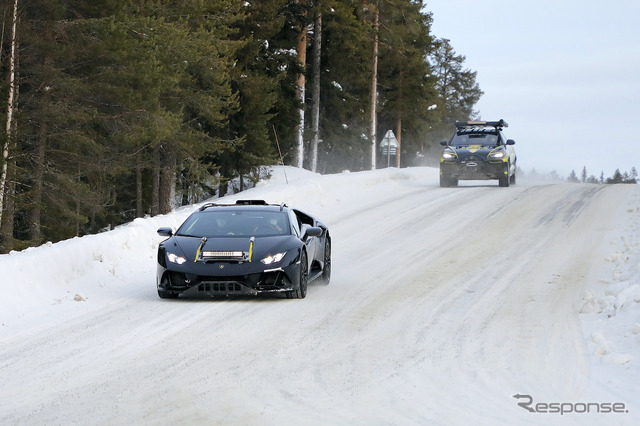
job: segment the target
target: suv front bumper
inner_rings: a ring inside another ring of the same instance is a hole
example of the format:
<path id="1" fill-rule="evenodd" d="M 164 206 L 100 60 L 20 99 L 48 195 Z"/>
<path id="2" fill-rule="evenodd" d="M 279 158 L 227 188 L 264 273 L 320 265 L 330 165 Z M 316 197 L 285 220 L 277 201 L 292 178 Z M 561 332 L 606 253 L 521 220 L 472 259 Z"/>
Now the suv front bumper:
<path id="1" fill-rule="evenodd" d="M 498 179 L 504 178 L 508 176 L 508 163 L 501 161 L 492 162 L 486 161 L 444 161 L 440 163 L 440 174 L 451 178 L 463 180 L 475 180 Z"/>

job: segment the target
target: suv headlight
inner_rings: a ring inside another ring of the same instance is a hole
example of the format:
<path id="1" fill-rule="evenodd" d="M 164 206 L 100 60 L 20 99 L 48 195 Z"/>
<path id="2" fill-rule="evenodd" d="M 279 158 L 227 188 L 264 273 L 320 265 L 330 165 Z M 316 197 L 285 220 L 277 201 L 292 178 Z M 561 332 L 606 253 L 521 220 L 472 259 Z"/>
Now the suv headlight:
<path id="1" fill-rule="evenodd" d="M 500 160 L 506 157 L 506 152 L 504 148 L 499 148 L 497 149 L 492 151 L 488 154 L 488 158 L 491 159 Z"/>
<path id="2" fill-rule="evenodd" d="M 453 160 L 457 158 L 455 151 L 449 148 L 446 148 L 442 153 L 442 158 L 445 160 Z"/>

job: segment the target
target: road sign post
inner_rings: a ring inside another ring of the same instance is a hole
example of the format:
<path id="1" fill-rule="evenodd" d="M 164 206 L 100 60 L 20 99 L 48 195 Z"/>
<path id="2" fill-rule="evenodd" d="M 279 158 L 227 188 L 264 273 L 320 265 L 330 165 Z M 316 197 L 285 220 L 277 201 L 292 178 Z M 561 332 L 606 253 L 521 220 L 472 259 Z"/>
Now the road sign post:
<path id="1" fill-rule="evenodd" d="M 380 144 L 381 151 L 383 156 L 386 155 L 387 157 L 387 167 L 390 167 L 390 159 L 391 155 L 396 156 L 398 147 L 399 147 L 399 143 L 392 130 L 388 130 L 385 135 Z"/>

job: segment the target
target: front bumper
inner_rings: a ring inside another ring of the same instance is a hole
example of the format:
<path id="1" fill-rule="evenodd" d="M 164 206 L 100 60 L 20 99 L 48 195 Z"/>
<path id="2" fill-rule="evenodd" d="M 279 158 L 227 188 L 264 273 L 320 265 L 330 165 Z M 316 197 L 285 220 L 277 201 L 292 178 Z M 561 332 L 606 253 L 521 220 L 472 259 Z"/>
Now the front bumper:
<path id="1" fill-rule="evenodd" d="M 453 178 L 463 180 L 475 180 L 498 179 L 505 178 L 508 174 L 508 163 L 501 161 L 497 161 L 493 162 L 484 160 L 473 160 L 445 161 L 440 162 L 440 174 Z"/>
<path id="2" fill-rule="evenodd" d="M 230 265 L 230 275 L 201 275 L 167 269 L 158 263 L 157 280 L 157 289 L 187 296 L 203 295 L 216 296 L 250 295 L 254 296 L 263 293 L 279 293 L 292 291 L 299 288 L 299 273 L 298 275 L 299 265 L 294 263 L 286 267 L 280 267 L 268 269 L 258 272 L 243 274 L 233 274 L 236 265 Z"/>

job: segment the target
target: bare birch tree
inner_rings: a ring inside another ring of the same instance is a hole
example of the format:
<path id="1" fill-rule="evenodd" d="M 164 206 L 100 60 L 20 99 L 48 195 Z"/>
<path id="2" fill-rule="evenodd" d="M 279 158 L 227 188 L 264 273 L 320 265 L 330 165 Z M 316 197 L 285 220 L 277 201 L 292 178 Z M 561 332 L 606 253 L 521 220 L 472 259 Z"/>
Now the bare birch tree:
<path id="1" fill-rule="evenodd" d="M 304 141 L 305 119 L 305 90 L 306 80 L 305 76 L 306 60 L 307 30 L 307 26 L 303 19 L 298 36 L 297 47 L 297 56 L 301 70 L 297 79 L 297 96 L 300 103 L 299 112 L 299 121 L 297 131 L 297 167 L 303 168 L 304 160 Z"/>
<path id="2" fill-rule="evenodd" d="M 18 0 L 14 0 L 12 18 L 10 42 L 9 67 L 9 87 L 7 107 L 6 132 L 6 137 L 3 148 L 2 159 L 2 170 L 0 176 L 0 225 L 2 222 L 2 215 L 4 203 L 4 198 L 7 180 L 9 153 L 9 144 L 14 135 L 12 131 L 13 115 L 15 106 L 14 101 L 16 89 L 15 72 L 17 36 L 16 38 L 18 7 Z"/>
<path id="3" fill-rule="evenodd" d="M 377 89 L 378 67 L 379 43 L 379 12 L 377 8 L 374 9 L 374 25 L 373 60 L 371 84 L 371 99 L 370 124 L 371 128 L 370 132 L 371 144 L 371 170 L 376 169 L 377 128 Z"/>
<path id="4" fill-rule="evenodd" d="M 319 9 L 316 13 L 314 25 L 313 63 L 313 76 L 312 99 L 312 131 L 313 135 L 311 151 L 311 171 L 316 172 L 317 168 L 318 156 L 319 132 L 320 110 L 320 91 L 321 59 L 322 22 L 322 14 Z"/>

